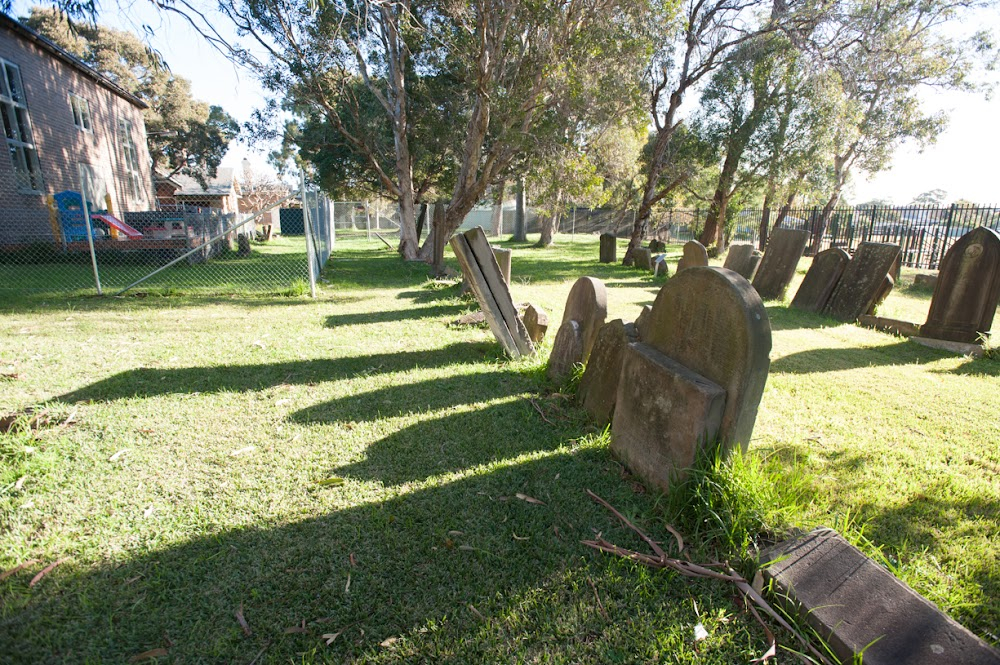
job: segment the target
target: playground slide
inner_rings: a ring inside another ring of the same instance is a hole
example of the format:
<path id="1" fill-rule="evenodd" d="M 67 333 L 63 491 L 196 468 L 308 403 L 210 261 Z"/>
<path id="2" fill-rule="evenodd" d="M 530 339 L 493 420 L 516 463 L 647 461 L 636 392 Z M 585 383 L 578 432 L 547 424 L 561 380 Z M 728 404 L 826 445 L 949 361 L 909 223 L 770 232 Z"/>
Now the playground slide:
<path id="1" fill-rule="evenodd" d="M 104 222 L 111 228 L 115 229 L 123 233 L 130 238 L 137 238 L 142 237 L 142 233 L 124 222 L 109 214 L 103 213 L 92 213 L 91 218 Z"/>

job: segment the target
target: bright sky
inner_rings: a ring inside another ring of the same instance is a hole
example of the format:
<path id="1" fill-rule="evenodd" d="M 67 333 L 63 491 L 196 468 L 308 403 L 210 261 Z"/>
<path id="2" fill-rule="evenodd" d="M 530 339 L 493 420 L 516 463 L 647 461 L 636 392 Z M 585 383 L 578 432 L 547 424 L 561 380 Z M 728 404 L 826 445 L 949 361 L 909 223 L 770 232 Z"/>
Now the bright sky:
<path id="1" fill-rule="evenodd" d="M 926 108 L 950 112 L 950 122 L 947 130 L 939 136 L 937 142 L 920 153 L 914 145 L 904 145 L 897 152 L 891 169 L 871 177 L 855 173 L 852 201 L 859 202 L 877 198 L 903 204 L 924 192 L 934 189 L 945 189 L 948 201 L 963 198 L 982 204 L 1000 204 L 1000 170 L 996 165 L 1000 152 L 1000 89 L 989 101 L 982 94 L 930 91 L 922 93 Z M 144 24 L 153 30 L 148 42 L 163 55 L 173 72 L 191 80 L 194 97 L 224 108 L 242 123 L 250 118 L 252 111 L 265 103 L 266 96 L 252 76 L 237 69 L 203 40 L 179 17 L 157 11 L 148 0 L 121 0 L 120 11 L 113 0 L 108 0 L 99 20 L 103 24 L 142 33 Z M 265 155 L 243 144 L 234 144 L 222 165 L 238 167 L 245 156 L 259 169 L 265 165 Z M 1000 35 L 1000 16 L 991 13 L 982 16 L 982 22 Z M 15 0 L 13 15 L 25 14 L 33 3 L 28 0 Z M 991 82 L 1000 85 L 1000 75 L 992 73 Z"/>

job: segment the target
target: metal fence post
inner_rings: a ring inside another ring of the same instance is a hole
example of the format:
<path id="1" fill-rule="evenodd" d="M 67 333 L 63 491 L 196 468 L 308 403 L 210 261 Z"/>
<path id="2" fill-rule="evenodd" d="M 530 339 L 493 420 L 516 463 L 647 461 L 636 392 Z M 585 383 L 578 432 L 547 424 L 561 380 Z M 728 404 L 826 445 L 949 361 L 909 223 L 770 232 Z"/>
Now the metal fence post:
<path id="1" fill-rule="evenodd" d="M 304 169 L 300 171 L 300 192 L 302 204 L 304 231 L 306 239 L 307 257 L 307 262 L 311 297 L 316 298 L 315 258 L 309 210 L 307 198 L 305 174 Z"/>
<path id="2" fill-rule="evenodd" d="M 368 200 L 365 201 L 366 215 L 366 238 L 369 242 L 371 239 L 371 230 L 370 209 L 370 205 Z"/>
<path id="3" fill-rule="evenodd" d="M 575 235 L 576 217 L 577 209 L 574 205 L 573 212 L 572 221 L 571 242 L 575 242 Z"/>
<path id="4" fill-rule="evenodd" d="M 78 172 L 80 183 L 80 190 L 83 213 L 87 234 L 88 243 L 94 278 L 98 295 L 103 295 L 93 237 L 93 230 L 87 198 L 86 183 L 86 173 L 83 164 L 78 164 Z"/>

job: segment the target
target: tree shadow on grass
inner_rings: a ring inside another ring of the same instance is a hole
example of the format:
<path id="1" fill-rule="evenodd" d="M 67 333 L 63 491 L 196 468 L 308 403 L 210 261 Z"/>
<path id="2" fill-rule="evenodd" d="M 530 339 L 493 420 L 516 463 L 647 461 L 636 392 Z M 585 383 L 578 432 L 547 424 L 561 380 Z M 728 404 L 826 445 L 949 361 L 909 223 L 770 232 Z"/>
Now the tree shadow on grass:
<path id="1" fill-rule="evenodd" d="M 831 348 L 815 349 L 793 353 L 773 361 L 770 367 L 771 372 L 793 374 L 807 374 L 837 371 L 876 366 L 906 365 L 932 362 L 947 356 L 947 354 L 902 340 L 893 344 L 880 346 L 856 348 Z"/>
<path id="2" fill-rule="evenodd" d="M 1000 358 L 991 358 L 982 357 L 967 360 L 955 368 L 934 370 L 936 373 L 945 374 L 953 374 L 966 376 L 987 377 L 996 377 L 1000 376 Z"/>
<path id="3" fill-rule="evenodd" d="M 428 307 L 416 307 L 400 310 L 389 310 L 331 315 L 327 317 L 324 326 L 330 328 L 336 328 L 341 326 L 373 324 L 406 320 L 414 320 L 433 319 L 456 314 L 464 310 L 467 306 L 459 304 L 439 305 Z"/>
<path id="4" fill-rule="evenodd" d="M 376 374 L 405 371 L 417 368 L 439 367 L 480 361 L 485 357 L 494 357 L 497 351 L 494 344 L 469 342 L 454 344 L 438 349 L 336 358 L 326 358 L 259 364 L 207 366 L 180 368 L 139 368 L 122 372 L 56 398 L 63 402 L 100 401 L 200 392 L 204 393 L 230 391 L 257 391 L 283 384 L 304 384 L 342 379 L 364 374 Z"/>

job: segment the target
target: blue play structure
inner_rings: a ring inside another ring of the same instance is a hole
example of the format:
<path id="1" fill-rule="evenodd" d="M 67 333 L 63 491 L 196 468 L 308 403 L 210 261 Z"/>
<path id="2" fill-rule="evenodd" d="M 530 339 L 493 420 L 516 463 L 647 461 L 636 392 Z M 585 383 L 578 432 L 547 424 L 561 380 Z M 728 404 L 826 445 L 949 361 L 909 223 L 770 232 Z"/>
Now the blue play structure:
<path id="1" fill-rule="evenodd" d="M 65 242 L 87 241 L 87 226 L 84 218 L 82 197 L 78 192 L 67 190 L 53 195 Z M 99 212 L 96 205 L 88 200 L 88 208 L 91 213 Z"/>

